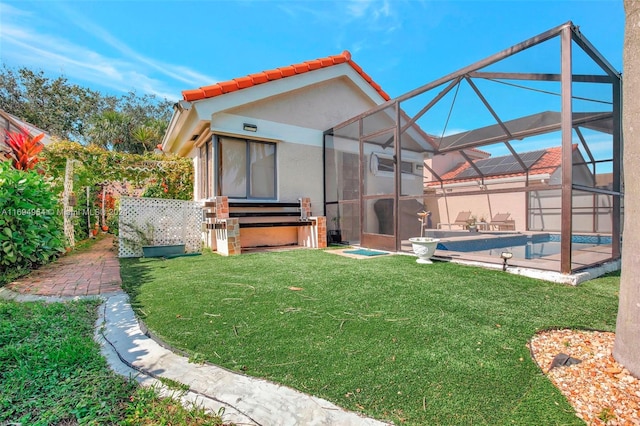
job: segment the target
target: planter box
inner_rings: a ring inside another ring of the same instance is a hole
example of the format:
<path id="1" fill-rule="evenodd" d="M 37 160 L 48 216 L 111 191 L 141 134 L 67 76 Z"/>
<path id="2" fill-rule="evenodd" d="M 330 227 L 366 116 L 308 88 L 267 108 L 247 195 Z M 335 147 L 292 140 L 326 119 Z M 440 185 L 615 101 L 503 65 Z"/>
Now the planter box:
<path id="1" fill-rule="evenodd" d="M 162 257 L 174 255 L 181 254 L 185 253 L 185 244 L 178 244 L 174 245 L 148 246 L 142 246 L 143 251 L 143 255 L 145 258 L 150 257 Z"/>

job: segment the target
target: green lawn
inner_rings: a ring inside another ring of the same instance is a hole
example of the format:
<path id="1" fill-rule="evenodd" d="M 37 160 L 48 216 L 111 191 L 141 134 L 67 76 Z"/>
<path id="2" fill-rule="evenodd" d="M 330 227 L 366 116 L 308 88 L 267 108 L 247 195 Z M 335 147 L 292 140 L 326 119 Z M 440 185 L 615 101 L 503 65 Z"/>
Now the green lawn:
<path id="1" fill-rule="evenodd" d="M 529 279 L 509 274 L 445 263 L 418 265 L 413 257 L 397 256 L 355 260 L 316 250 L 298 250 L 278 253 L 258 253 L 226 258 L 213 254 L 167 260 L 125 259 L 121 261 L 124 286 L 131 295 L 134 308 L 153 332 L 168 343 L 198 358 L 251 375 L 266 378 L 333 401 L 340 406 L 380 419 L 414 425 L 437 424 L 582 424 L 563 397 L 537 368 L 525 344 L 537 330 L 558 327 L 615 330 L 619 278 L 615 276 L 590 281 L 576 288 Z"/>
<path id="2" fill-rule="evenodd" d="M 159 398 L 155 389 L 138 387 L 136 382 L 126 380 L 112 372 L 101 355 L 98 344 L 93 340 L 93 330 L 97 315 L 97 302 L 43 303 L 19 303 L 0 300 L 0 425 L 10 424 L 37 425 L 103 425 L 107 424 L 142 425 L 172 424 L 189 425 L 218 425 L 222 423 L 219 417 L 207 415 L 201 407 L 183 408 L 178 401 L 172 398 Z"/>

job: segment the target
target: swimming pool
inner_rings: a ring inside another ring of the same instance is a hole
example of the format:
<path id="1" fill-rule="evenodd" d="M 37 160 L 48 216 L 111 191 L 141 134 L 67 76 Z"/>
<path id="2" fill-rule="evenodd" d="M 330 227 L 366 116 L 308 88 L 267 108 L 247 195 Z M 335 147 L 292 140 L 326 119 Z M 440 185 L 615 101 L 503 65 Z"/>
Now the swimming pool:
<path id="1" fill-rule="evenodd" d="M 502 237 L 493 237 L 459 240 L 444 241 L 438 244 L 437 250 L 464 252 L 467 253 L 472 252 L 477 255 L 498 256 L 504 251 L 512 252 L 515 258 L 526 259 L 535 259 L 559 254 L 561 245 L 559 234 L 535 234 L 533 235 L 510 235 Z M 572 250 L 580 250 L 611 243 L 611 236 L 589 235 L 573 235 L 572 240 Z"/>

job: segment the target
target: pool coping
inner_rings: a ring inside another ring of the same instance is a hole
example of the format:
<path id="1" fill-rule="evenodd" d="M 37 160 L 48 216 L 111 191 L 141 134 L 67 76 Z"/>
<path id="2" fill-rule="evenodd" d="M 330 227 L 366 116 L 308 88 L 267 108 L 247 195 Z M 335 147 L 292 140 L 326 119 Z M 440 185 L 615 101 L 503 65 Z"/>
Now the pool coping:
<path id="1" fill-rule="evenodd" d="M 511 266 L 509 264 L 504 272 L 536 279 L 575 286 L 587 281 L 621 269 L 621 259 L 616 259 L 602 264 L 590 267 L 572 274 L 564 274 L 559 272 L 518 266 Z M 501 264 L 461 259 L 454 259 L 441 257 L 437 255 L 432 259 L 470 266 L 482 267 L 488 269 L 502 270 Z"/>
<path id="2" fill-rule="evenodd" d="M 621 259 L 611 259 L 611 244 L 603 244 L 598 246 L 572 251 L 572 269 L 580 269 L 572 274 L 564 274 L 559 271 L 560 253 L 544 257 L 532 259 L 513 258 L 508 261 L 507 272 L 538 279 L 575 286 L 585 281 L 593 279 L 621 268 Z M 450 250 L 436 250 L 433 259 L 472 266 L 501 270 L 503 269 L 502 259 L 473 252 L 461 252 Z M 486 233 L 480 232 L 448 238 L 439 238 L 445 242 L 452 239 L 459 241 L 485 239 L 494 239 L 517 236 L 531 236 L 543 234 L 558 234 L 553 232 L 541 231 L 529 231 L 525 232 Z M 578 235 L 608 236 L 601 233 L 582 233 Z M 408 250 L 402 252 L 412 255 L 409 243 Z"/>

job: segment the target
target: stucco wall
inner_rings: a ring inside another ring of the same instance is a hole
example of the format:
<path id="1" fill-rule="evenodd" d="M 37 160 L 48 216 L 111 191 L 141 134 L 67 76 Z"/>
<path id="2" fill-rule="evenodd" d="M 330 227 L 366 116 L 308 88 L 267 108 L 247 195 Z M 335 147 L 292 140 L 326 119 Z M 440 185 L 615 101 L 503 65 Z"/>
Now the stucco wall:
<path id="1" fill-rule="evenodd" d="M 460 196 L 454 196 L 455 192 L 472 189 L 469 187 L 464 187 L 448 192 L 448 196 L 440 197 L 437 202 L 439 217 L 432 218 L 434 226 L 439 222 L 445 224 L 454 222 L 458 214 L 463 211 L 471 211 L 472 215 L 479 221 L 483 218 L 489 223 L 492 217 L 499 213 L 510 213 L 509 220 L 515 220 L 515 229 L 519 231 L 525 230 L 526 226 L 526 211 L 525 204 L 526 196 L 524 192 L 505 193 L 489 194 L 480 192 L 476 195 Z M 511 188 L 518 186 L 522 186 L 522 184 L 507 183 L 490 185 L 490 189 Z M 445 225 L 443 229 L 448 229 Z"/>
<path id="2" fill-rule="evenodd" d="M 457 167 L 462 163 L 466 163 L 465 158 L 458 152 L 448 152 L 450 153 L 436 155 L 433 157 L 425 160 L 425 163 L 439 175 L 441 176 Z M 479 151 L 466 150 L 469 157 L 473 159 L 483 159 L 489 157 L 489 155 Z M 435 180 L 431 172 L 427 169 L 424 170 L 425 180 L 430 181 Z"/>
<path id="3" fill-rule="evenodd" d="M 326 81 L 258 101 L 228 110 L 229 114 L 236 114 L 279 123 L 287 124 L 324 131 L 339 123 L 348 119 L 375 106 L 375 103 L 360 92 L 354 83 L 344 77 Z"/>
<path id="4" fill-rule="evenodd" d="M 312 215 L 323 215 L 323 180 L 322 157 L 322 148 L 292 143 L 283 142 L 278 144 L 277 152 L 278 160 L 277 175 L 279 200 L 284 201 L 294 201 L 301 197 L 311 197 Z"/>

